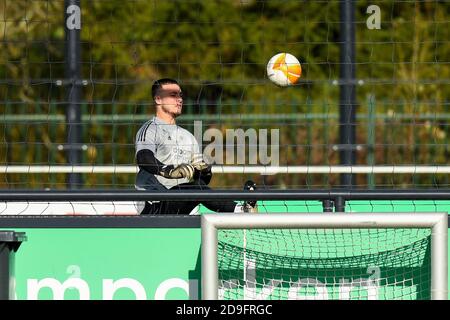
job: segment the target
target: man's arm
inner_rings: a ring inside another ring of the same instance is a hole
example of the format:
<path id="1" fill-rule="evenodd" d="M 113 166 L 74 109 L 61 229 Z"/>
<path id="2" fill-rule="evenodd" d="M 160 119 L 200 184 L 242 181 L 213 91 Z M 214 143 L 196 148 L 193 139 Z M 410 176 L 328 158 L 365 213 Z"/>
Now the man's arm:
<path id="1" fill-rule="evenodd" d="M 210 183 L 212 176 L 211 166 L 209 165 L 206 169 L 200 170 L 195 169 L 195 167 L 194 166 L 195 171 L 194 175 L 194 179 L 200 179 L 207 185 Z"/>
<path id="2" fill-rule="evenodd" d="M 155 157 L 153 152 L 147 149 L 144 149 L 139 151 L 136 156 L 137 166 L 138 164 L 139 168 L 143 169 L 152 174 L 159 175 L 165 165 L 161 162 Z"/>
<path id="3" fill-rule="evenodd" d="M 212 165 L 206 163 L 204 159 L 202 154 L 197 152 L 193 154 L 192 158 L 191 163 L 195 170 L 194 179 L 201 179 L 207 186 L 210 182 L 212 177 Z"/>
<path id="4" fill-rule="evenodd" d="M 140 168 L 152 174 L 156 175 L 160 175 L 166 178 L 173 179 L 186 178 L 189 180 L 191 180 L 194 174 L 194 169 L 191 165 L 187 164 L 182 164 L 176 167 L 172 165 L 165 165 L 157 159 L 152 151 L 147 149 L 143 149 L 138 152 L 136 156 L 136 160 L 139 167 Z"/>

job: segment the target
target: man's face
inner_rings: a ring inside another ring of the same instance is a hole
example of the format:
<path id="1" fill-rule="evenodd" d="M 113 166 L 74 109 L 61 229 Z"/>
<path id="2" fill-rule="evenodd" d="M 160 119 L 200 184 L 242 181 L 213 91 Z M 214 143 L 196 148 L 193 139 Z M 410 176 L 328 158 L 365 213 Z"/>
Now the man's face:
<path id="1" fill-rule="evenodd" d="M 162 109 L 166 113 L 171 114 L 174 118 L 180 115 L 182 111 L 183 102 L 182 93 L 180 86 L 176 84 L 164 84 L 158 92 L 158 93 L 155 97 L 155 101 Z"/>

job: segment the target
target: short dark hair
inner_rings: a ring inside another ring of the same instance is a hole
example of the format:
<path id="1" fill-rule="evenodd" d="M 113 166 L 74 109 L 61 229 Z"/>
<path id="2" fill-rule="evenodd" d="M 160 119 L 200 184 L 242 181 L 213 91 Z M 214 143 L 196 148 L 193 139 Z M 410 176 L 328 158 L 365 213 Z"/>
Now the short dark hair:
<path id="1" fill-rule="evenodd" d="M 175 79 L 167 78 L 163 78 L 155 81 L 154 82 L 152 86 L 152 98 L 155 99 L 155 97 L 158 93 L 158 92 L 162 87 L 162 85 L 167 84 L 175 84 L 179 85 L 179 84 Z"/>

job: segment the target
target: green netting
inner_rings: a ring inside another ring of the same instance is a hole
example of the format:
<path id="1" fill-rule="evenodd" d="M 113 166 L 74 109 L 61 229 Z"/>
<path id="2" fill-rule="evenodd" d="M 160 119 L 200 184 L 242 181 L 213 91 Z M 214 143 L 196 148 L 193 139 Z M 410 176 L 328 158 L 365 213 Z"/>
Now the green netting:
<path id="1" fill-rule="evenodd" d="M 224 299 L 410 299 L 430 299 L 430 266 L 430 240 L 431 230 L 427 229 L 303 229 L 275 230 L 271 229 L 257 230 L 219 230 L 218 255 L 219 277 L 220 281 L 219 298 Z"/>

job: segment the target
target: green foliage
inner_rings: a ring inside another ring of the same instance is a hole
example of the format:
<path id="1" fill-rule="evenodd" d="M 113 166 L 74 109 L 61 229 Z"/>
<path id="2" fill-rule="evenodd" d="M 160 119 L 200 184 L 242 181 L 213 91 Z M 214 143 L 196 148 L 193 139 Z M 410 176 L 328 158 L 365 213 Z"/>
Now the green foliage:
<path id="1" fill-rule="evenodd" d="M 140 115 L 152 113 L 150 91 L 151 83 L 159 77 L 172 77 L 180 80 L 187 95 L 185 113 L 192 115 L 217 115 L 217 121 L 209 121 L 208 125 L 222 130 L 244 126 L 280 128 L 282 150 L 280 160 L 283 165 L 310 165 L 337 164 L 339 160 L 331 145 L 338 142 L 339 87 L 331 83 L 339 78 L 339 41 L 340 30 L 339 1 L 173 0 L 99 1 L 82 1 L 82 77 L 91 81 L 83 90 L 84 142 L 92 147 L 84 160 L 90 164 L 132 164 L 134 135 L 142 121 Z M 368 100 L 374 99 L 376 107 L 375 164 L 444 164 L 448 163 L 450 127 L 442 115 L 448 114 L 449 78 L 449 2 L 432 1 L 380 1 L 382 19 L 381 30 L 369 30 L 366 25 L 368 1 L 358 1 L 355 14 L 357 77 L 365 83 L 356 87 L 358 104 L 357 143 L 367 144 L 368 120 Z M 0 115 L 41 113 L 51 116 L 64 114 L 65 89 L 55 85 L 55 81 L 64 78 L 64 1 L 0 0 L 0 75 L 5 84 L 0 87 Z M 65 140 L 64 122 L 16 123 L 0 120 L 0 159 L 3 164 L 65 163 L 65 154 L 54 147 Z M 280 88 L 268 81 L 265 70 L 268 59 L 278 52 L 288 52 L 295 55 L 302 63 L 303 74 L 299 85 L 289 88 Z M 324 114 L 328 117 L 304 121 L 241 122 L 221 120 L 220 115 Z M 267 177 L 267 184 L 294 186 L 329 186 L 336 183 L 336 177 L 281 176 Z M 27 187 L 42 187 L 41 183 L 10 175 L 2 180 L 3 187 L 11 187 L 20 180 Z M 394 182 L 380 175 L 379 184 L 411 186 L 420 182 L 407 177 Z M 133 176 L 106 179 L 104 184 L 129 187 L 133 182 Z M 366 148 L 357 155 L 357 164 L 366 164 L 370 150 Z M 112 115 L 135 115 L 136 119 L 124 123 L 113 120 Z M 95 122 L 88 118 L 100 114 L 111 115 L 111 121 Z M 100 186 L 103 182 L 100 178 L 87 177 L 88 186 Z M 225 177 L 217 185 L 234 185 L 233 177 Z M 46 185 L 64 184 L 61 180 L 51 178 Z M 443 181 L 421 182 L 440 185 L 449 181 Z M 420 119 L 420 115 L 435 115 L 427 119 Z M 367 182 L 365 177 L 359 177 L 361 185 Z"/>

